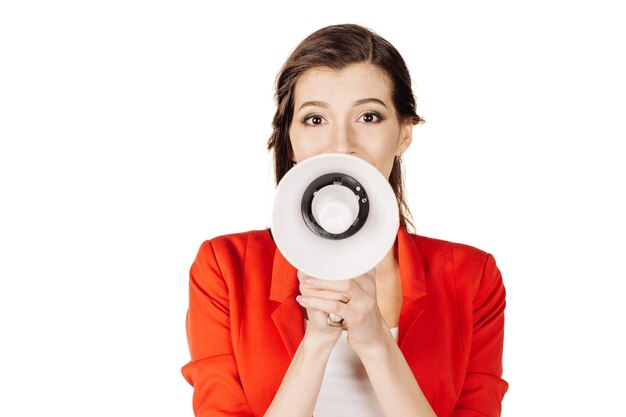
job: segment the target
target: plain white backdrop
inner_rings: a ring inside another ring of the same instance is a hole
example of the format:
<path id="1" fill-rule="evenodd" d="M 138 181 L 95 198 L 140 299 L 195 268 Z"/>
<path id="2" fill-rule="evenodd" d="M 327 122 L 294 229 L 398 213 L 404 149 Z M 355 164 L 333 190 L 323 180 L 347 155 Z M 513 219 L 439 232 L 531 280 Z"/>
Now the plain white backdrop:
<path id="1" fill-rule="evenodd" d="M 189 358 L 185 336 L 188 270 L 202 241 L 221 234 L 268 227 L 274 187 L 269 155 L 265 149 L 274 110 L 273 85 L 275 75 L 292 48 L 312 31 L 329 24 L 349 22 L 367 25 L 396 45 L 412 72 L 419 113 L 428 122 L 415 128 L 413 144 L 405 155 L 409 202 L 419 234 L 470 244 L 495 254 L 508 292 L 503 376 L 511 385 L 503 403 L 505 417 L 623 415 L 626 363 L 624 282 L 625 184 L 624 122 L 626 89 L 623 44 L 626 31 L 617 1 L 333 2 L 295 2 L 121 1 L 5 1 L 0 8 L 0 415 L 14 417 L 44 415 L 85 416 L 191 416 L 191 390 L 179 372 Z"/>

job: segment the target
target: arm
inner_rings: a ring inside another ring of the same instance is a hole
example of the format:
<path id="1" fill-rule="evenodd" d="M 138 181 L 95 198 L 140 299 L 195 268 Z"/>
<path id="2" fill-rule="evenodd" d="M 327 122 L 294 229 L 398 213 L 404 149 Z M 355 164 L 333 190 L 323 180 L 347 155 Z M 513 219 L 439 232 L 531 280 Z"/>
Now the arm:
<path id="1" fill-rule="evenodd" d="M 350 280 L 334 281 L 321 280 L 311 277 L 303 281 L 307 287 L 322 290 L 298 301 L 309 310 L 328 311 L 343 317 L 348 327 L 348 341 L 352 349 L 360 358 L 365 368 L 375 394 L 385 416 L 394 417 L 437 417 L 420 388 L 410 368 L 383 319 L 377 304 L 375 276 L 375 271 L 373 270 L 366 274 Z M 339 302 L 335 294 L 348 294 L 350 301 L 346 303 Z"/>
<path id="2" fill-rule="evenodd" d="M 325 369 L 333 346 L 321 343 L 306 335 L 297 350 L 278 391 L 264 417 L 310 417 L 313 413 L 320 390 Z"/>
<path id="3" fill-rule="evenodd" d="M 193 408 L 195 417 L 224 416 L 253 417 L 252 412 L 241 384 L 232 346 L 229 290 L 210 241 L 206 241 L 201 247 L 190 271 L 189 306 L 187 317 L 187 336 L 192 360 L 182 368 L 183 377 L 194 387 Z M 309 312 L 309 326 L 274 399 L 265 415 L 269 417 L 311 416 L 318 396 L 325 368 L 333 346 L 341 333 L 341 329 L 327 327 L 324 314 L 319 312 Z"/>
<path id="4" fill-rule="evenodd" d="M 366 370 L 376 396 L 385 416 L 402 417 L 436 417 L 435 414 L 419 386 L 408 364 L 390 332 L 385 325 L 386 335 L 383 344 L 357 352 Z"/>
<path id="5" fill-rule="evenodd" d="M 326 313 L 312 309 L 307 309 L 308 324 L 305 335 L 291 363 L 278 391 L 264 417 L 310 417 L 313 413 L 319 394 L 326 366 L 333 348 L 341 334 L 341 328 L 329 327 L 326 321 Z M 335 299 L 340 299 L 340 294 L 330 294 L 313 290 L 301 284 L 300 289 L 302 296 L 296 297 L 299 302 L 313 296 L 325 295 Z M 298 270 L 298 279 L 302 278 L 302 273 Z"/>
<path id="6" fill-rule="evenodd" d="M 502 359 L 504 327 L 505 291 L 501 275 L 492 256 L 488 254 L 479 285 L 473 300 L 473 330 L 471 348 L 466 376 L 462 391 L 452 417 L 495 417 L 500 416 L 502 399 L 508 388 L 507 382 L 502 379 Z"/>
<path id="7" fill-rule="evenodd" d="M 214 416 L 231 416 L 252 417 L 252 412 L 248 404 L 240 382 L 232 348 L 230 318 L 229 293 L 210 242 L 208 241 L 202 244 L 190 271 L 189 296 L 189 307 L 186 320 L 188 341 L 191 357 L 191 361 L 183 367 L 182 372 L 186 380 L 194 387 L 193 400 L 193 408 L 195 417 Z"/>

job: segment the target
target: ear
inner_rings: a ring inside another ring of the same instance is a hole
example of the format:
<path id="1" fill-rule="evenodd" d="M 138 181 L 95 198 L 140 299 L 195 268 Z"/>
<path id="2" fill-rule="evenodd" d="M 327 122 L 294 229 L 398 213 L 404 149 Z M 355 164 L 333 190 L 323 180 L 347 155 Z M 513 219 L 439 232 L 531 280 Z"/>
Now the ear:
<path id="1" fill-rule="evenodd" d="M 413 124 L 407 121 L 401 125 L 400 138 L 396 152 L 396 155 L 401 156 L 407 149 L 412 141 Z"/>

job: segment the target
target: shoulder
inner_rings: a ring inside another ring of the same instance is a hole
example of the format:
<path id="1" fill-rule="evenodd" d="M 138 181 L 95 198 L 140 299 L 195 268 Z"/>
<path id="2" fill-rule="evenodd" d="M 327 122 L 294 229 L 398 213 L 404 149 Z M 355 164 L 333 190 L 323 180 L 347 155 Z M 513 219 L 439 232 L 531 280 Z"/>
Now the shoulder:
<path id="1" fill-rule="evenodd" d="M 256 252 L 263 247 L 273 252 L 274 243 L 268 229 L 258 229 L 256 230 L 249 230 L 244 232 L 228 233 L 210 238 L 202 242 L 198 251 L 198 258 L 212 258 L 218 263 L 232 263 L 232 260 L 240 264 L 245 258 L 247 253 L 251 250 Z"/>
<path id="2" fill-rule="evenodd" d="M 465 289 L 470 294 L 476 295 L 480 287 L 489 286 L 501 281 L 501 276 L 492 253 L 467 244 L 413 234 L 411 236 L 418 248 L 424 262 L 426 270 L 435 265 L 441 267 L 448 272 L 448 277 L 454 280 L 457 290 Z"/>
<path id="3" fill-rule="evenodd" d="M 422 254 L 426 259 L 444 256 L 451 256 L 456 265 L 469 266 L 473 264 L 485 265 L 487 258 L 491 256 L 488 252 L 467 244 L 461 243 L 414 234 L 410 234 L 410 236 L 420 250 Z"/>
<path id="4" fill-rule="evenodd" d="M 250 230 L 246 231 L 229 233 L 215 236 L 204 241 L 203 244 L 210 244 L 214 246 L 230 245 L 234 244 L 235 245 L 239 244 L 244 243 L 251 237 L 256 238 L 263 236 L 268 236 L 269 238 L 269 233 L 268 229 L 259 229 L 257 230 Z"/>
<path id="5" fill-rule="evenodd" d="M 267 229 L 251 230 L 243 232 L 224 234 L 210 238 L 202 242 L 190 269 L 190 278 L 207 292 L 216 293 L 222 293 L 237 283 L 241 281 L 246 263 L 246 259 L 250 260 L 267 259 L 273 256 L 275 246 Z"/>
<path id="6" fill-rule="evenodd" d="M 268 229 L 258 229 L 239 232 L 229 233 L 213 237 L 206 240 L 200 245 L 200 253 L 210 252 L 214 253 L 216 257 L 244 255 L 250 244 L 265 246 L 273 244 L 271 235 Z"/>

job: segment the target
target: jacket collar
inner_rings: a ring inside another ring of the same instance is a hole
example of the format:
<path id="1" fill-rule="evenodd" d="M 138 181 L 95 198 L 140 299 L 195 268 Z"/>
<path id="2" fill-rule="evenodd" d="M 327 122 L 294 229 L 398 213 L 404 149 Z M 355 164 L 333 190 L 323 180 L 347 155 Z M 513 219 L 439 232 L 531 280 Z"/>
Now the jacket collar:
<path id="1" fill-rule="evenodd" d="M 292 358 L 304 335 L 304 316 L 301 308 L 295 299 L 299 292 L 299 285 L 296 268 L 292 266 L 276 247 L 274 256 L 270 292 L 270 300 L 280 303 L 273 311 L 272 318 Z M 403 302 L 399 322 L 399 334 L 398 343 L 401 348 L 404 337 L 423 312 L 423 297 L 427 294 L 424 264 L 414 235 L 408 233 L 404 227 L 399 226 L 396 242 L 399 268 L 402 282 L 402 290 Z"/>
<path id="2" fill-rule="evenodd" d="M 294 297 L 299 294 L 299 282 L 297 278 L 297 269 L 290 264 L 284 257 L 277 247 L 275 251 L 273 263 L 272 276 L 270 292 L 270 299 L 282 303 L 290 296 Z"/>
<path id="3" fill-rule="evenodd" d="M 417 243 L 416 236 L 408 233 L 405 228 L 400 227 L 397 240 L 399 269 L 402 282 L 402 293 L 403 301 L 400 314 L 398 328 L 398 345 L 405 354 L 404 345 L 405 340 L 407 340 L 406 335 L 411 333 L 414 325 L 421 316 L 424 311 L 424 303 L 427 293 L 426 273 L 422 254 Z"/>
<path id="4" fill-rule="evenodd" d="M 293 357 L 304 335 L 304 315 L 301 306 L 295 299 L 299 292 L 299 281 L 297 277 L 297 269 L 288 262 L 277 248 L 275 248 L 270 291 L 270 300 L 279 303 L 275 308 L 271 315 L 275 325 L 291 358 Z"/>
<path id="5" fill-rule="evenodd" d="M 402 293 L 404 298 L 412 302 L 427 294 L 426 293 L 426 283 L 424 266 L 422 256 L 415 240 L 415 235 L 409 234 L 405 228 L 401 226 L 398 231 L 397 240 L 398 260 L 402 284 Z"/>

